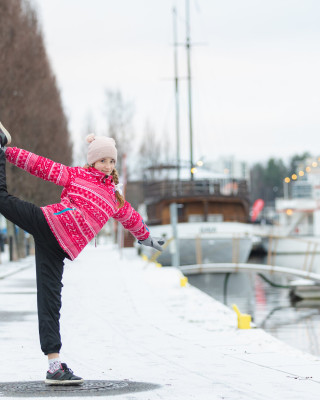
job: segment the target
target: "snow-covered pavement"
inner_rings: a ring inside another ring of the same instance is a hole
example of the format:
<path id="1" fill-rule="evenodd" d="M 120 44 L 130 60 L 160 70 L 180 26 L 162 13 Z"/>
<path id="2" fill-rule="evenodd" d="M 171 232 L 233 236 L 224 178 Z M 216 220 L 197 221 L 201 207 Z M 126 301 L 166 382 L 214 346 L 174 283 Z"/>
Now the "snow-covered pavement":
<path id="1" fill-rule="evenodd" d="M 146 386 L 145 391 L 115 392 L 117 398 L 132 400 L 139 399 L 195 399 L 199 400 L 230 399 L 238 400 L 243 399 L 318 399 L 320 388 L 320 359 L 291 348 L 259 329 L 237 330 L 235 313 L 192 286 L 180 287 L 180 272 L 172 268 L 158 268 L 152 264 L 147 264 L 130 249 L 124 251 L 122 257 L 111 245 L 87 248 L 75 261 L 66 263 L 64 278 L 62 318 L 61 319 L 63 345 L 61 357 L 79 375 L 88 380 L 99 380 L 143 382 Z M 1 382 L 15 381 L 24 382 L 44 380 L 48 360 L 40 352 L 37 330 L 35 268 L 31 267 L 0 280 L 0 398 L 6 398 L 6 393 L 1 391 Z M 41 398 L 40 393 L 29 397 Z M 60 391 L 57 396 L 64 398 Z"/>

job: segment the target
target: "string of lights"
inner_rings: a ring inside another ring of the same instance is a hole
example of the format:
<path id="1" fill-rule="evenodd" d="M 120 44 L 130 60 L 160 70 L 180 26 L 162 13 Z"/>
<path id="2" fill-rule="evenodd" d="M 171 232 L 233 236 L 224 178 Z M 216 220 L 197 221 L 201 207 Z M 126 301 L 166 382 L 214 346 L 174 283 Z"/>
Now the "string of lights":
<path id="1" fill-rule="evenodd" d="M 313 161 L 310 165 L 307 165 L 304 169 L 306 170 L 301 169 L 296 173 L 292 174 L 291 177 L 288 176 L 284 178 L 284 182 L 286 183 L 290 183 L 290 181 L 296 181 L 299 177 L 303 177 L 305 174 L 306 173 L 310 173 L 312 170 L 312 168 L 318 168 L 316 167 L 320 166 L 320 156 L 317 161 Z"/>

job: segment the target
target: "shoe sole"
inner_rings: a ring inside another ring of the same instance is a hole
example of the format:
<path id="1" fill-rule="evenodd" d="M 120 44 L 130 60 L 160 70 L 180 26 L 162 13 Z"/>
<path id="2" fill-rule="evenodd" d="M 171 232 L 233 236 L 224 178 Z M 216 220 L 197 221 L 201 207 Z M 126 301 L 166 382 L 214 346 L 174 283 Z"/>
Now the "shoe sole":
<path id="1" fill-rule="evenodd" d="M 79 380 L 54 380 L 46 379 L 45 382 L 46 385 L 54 385 L 58 386 L 65 385 L 79 385 L 83 383 L 84 381 L 83 379 Z"/>
<path id="2" fill-rule="evenodd" d="M 10 144 L 11 142 L 11 135 L 9 133 L 4 127 L 0 121 L 0 130 L 3 132 L 7 139 L 7 141 L 6 145 Z"/>

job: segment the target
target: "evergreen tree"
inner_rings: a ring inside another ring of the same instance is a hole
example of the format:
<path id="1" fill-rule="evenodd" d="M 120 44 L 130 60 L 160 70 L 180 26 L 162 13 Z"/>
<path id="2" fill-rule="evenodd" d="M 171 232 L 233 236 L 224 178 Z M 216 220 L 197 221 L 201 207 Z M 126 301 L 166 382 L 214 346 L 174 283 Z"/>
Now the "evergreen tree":
<path id="1" fill-rule="evenodd" d="M 283 197 L 283 181 L 288 172 L 288 168 L 285 165 L 281 159 L 270 158 L 265 164 L 258 163 L 253 166 L 250 173 L 251 179 L 251 191 L 250 195 L 251 203 L 253 203 L 256 199 L 261 198 L 268 204 L 272 203 L 276 197 Z"/>
<path id="2" fill-rule="evenodd" d="M 301 154 L 297 154 L 291 157 L 289 163 L 289 168 L 288 175 L 290 176 L 298 172 L 297 169 L 299 164 L 312 156 L 311 155 L 309 152 L 305 152 Z"/>

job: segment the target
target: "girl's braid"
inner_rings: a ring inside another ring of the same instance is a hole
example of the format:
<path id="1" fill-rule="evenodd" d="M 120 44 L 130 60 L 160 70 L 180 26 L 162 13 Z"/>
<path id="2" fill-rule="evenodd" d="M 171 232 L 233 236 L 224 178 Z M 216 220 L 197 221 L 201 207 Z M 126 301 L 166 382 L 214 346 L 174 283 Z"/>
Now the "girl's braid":
<path id="1" fill-rule="evenodd" d="M 123 206 L 125 202 L 124 196 L 122 195 L 117 191 L 116 190 L 115 194 L 118 202 L 119 208 L 123 207 Z M 114 168 L 111 174 L 112 177 L 115 184 L 116 186 L 119 182 L 119 179 L 117 170 Z"/>

